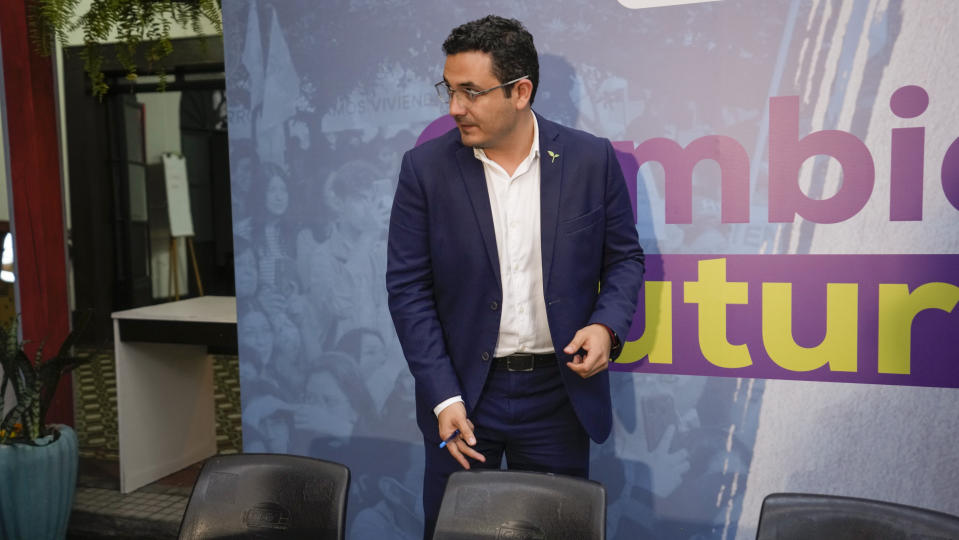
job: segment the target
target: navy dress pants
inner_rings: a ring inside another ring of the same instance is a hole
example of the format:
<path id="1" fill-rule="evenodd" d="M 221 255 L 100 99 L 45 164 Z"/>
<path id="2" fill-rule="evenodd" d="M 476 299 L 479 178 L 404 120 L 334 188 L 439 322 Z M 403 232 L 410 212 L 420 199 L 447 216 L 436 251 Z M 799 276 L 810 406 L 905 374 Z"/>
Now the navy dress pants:
<path id="1" fill-rule="evenodd" d="M 506 468 L 514 470 L 549 472 L 587 478 L 589 465 L 589 438 L 575 414 L 558 370 L 567 368 L 556 364 L 546 367 L 538 367 L 531 372 L 511 371 L 497 365 L 491 366 L 490 374 L 476 409 L 468 415 L 474 425 L 477 442 L 475 448 L 487 458 L 485 463 L 469 459 L 472 468 L 500 469 L 505 456 Z M 425 518 L 424 540 L 432 538 L 447 480 L 450 474 L 463 468 L 446 450 L 428 442 L 425 447 L 426 459 L 423 498 Z"/>

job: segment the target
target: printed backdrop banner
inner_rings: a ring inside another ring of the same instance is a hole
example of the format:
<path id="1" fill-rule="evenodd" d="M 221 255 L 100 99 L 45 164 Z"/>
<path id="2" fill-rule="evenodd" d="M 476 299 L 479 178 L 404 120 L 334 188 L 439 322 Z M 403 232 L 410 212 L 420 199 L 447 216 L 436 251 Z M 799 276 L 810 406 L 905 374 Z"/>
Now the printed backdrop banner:
<path id="1" fill-rule="evenodd" d="M 454 126 L 431 86 L 442 78 L 442 41 L 457 24 L 492 13 L 523 20 L 540 51 L 540 82 L 534 108 L 545 117 L 611 139 L 623 169 L 647 261 L 647 280 L 625 351 L 613 368 L 614 429 L 610 441 L 592 448 L 591 476 L 607 488 L 609 538 L 753 539 L 763 496 L 782 491 L 832 493 L 893 501 L 959 514 L 956 437 L 959 432 L 959 233 L 958 56 L 943 53 L 959 46 L 959 4 L 949 0 L 721 0 L 717 1 L 557 0 L 445 2 L 424 0 L 229 0 L 223 3 L 245 452 L 288 452 L 344 462 L 353 470 L 348 523 L 350 539 L 421 538 L 423 449 L 413 416 L 413 385 L 388 314 L 385 288 L 386 230 L 401 157 L 407 149 Z"/>

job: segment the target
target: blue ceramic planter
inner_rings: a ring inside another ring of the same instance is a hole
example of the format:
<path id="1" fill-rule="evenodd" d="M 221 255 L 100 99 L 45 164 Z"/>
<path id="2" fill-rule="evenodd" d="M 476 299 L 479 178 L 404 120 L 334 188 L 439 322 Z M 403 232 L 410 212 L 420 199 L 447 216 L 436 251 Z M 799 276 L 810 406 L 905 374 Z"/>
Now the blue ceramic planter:
<path id="1" fill-rule="evenodd" d="M 76 434 L 69 426 L 57 426 L 60 435 L 57 440 L 43 446 L 17 445 L 0 445 L 0 539 L 61 539 L 65 537 L 76 485 L 78 461 L 78 448 Z"/>

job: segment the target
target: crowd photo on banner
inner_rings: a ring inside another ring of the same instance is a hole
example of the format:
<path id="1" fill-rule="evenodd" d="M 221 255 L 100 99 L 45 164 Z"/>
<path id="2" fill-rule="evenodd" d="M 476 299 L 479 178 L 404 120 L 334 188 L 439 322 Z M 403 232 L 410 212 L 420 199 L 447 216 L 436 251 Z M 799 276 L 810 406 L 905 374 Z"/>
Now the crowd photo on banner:
<path id="1" fill-rule="evenodd" d="M 783 417 L 809 403 L 833 399 L 838 383 L 772 381 L 718 369 L 698 352 L 703 338 L 692 325 L 676 325 L 668 336 L 678 349 L 696 347 L 696 357 L 659 358 L 662 349 L 649 350 L 652 315 L 644 312 L 651 290 L 667 296 L 679 320 L 695 308 L 688 285 L 696 274 L 680 277 L 679 256 L 732 257 L 857 252 L 850 234 L 832 234 L 810 220 L 770 221 L 770 97 L 799 95 L 799 133 L 841 128 L 863 139 L 880 130 L 870 116 L 874 108 L 887 116 L 889 88 L 922 81 L 890 80 L 897 39 L 921 39 L 919 30 L 902 38 L 906 0 L 726 0 L 641 10 L 628 0 L 569 0 L 442 2 L 438 0 L 231 0 L 223 7 L 244 451 L 306 455 L 348 464 L 352 472 L 347 527 L 349 539 L 422 538 L 424 449 L 415 418 L 414 385 L 386 303 L 387 228 L 404 152 L 455 127 L 433 86 L 443 78 L 443 42 L 451 28 L 491 13 L 520 20 L 535 37 L 541 72 L 534 110 L 545 119 L 610 139 L 626 177 L 640 241 L 647 255 L 646 286 L 621 359 L 609 369 L 614 421 L 609 441 L 590 447 L 590 477 L 604 484 L 608 495 L 607 532 L 610 539 L 717 540 L 754 537 L 761 492 L 777 487 L 829 485 L 820 470 L 818 441 L 812 435 L 787 458 L 774 442 L 794 429 Z M 689 156 L 681 150 L 700 138 L 742 150 L 738 169 L 723 170 L 707 157 L 688 166 L 688 200 L 677 206 L 664 178 Z M 836 166 L 822 155 L 803 166 L 809 193 L 829 193 Z M 729 219 L 726 186 L 740 173 L 746 219 Z M 754 323 L 743 306 L 729 306 L 729 347 L 746 341 L 735 329 Z M 838 449 L 845 434 L 821 414 L 821 433 Z M 652 140 L 667 150 L 641 164 L 641 143 Z M 882 244 L 887 237 L 858 222 L 866 243 Z M 887 404 L 885 393 L 864 396 L 861 403 Z M 894 463 L 893 450 L 881 450 L 874 463 Z M 908 390 L 902 399 L 925 403 L 929 396 Z M 765 442 L 759 434 L 762 414 L 769 415 Z M 753 307 L 760 303 L 756 286 L 748 294 Z"/>

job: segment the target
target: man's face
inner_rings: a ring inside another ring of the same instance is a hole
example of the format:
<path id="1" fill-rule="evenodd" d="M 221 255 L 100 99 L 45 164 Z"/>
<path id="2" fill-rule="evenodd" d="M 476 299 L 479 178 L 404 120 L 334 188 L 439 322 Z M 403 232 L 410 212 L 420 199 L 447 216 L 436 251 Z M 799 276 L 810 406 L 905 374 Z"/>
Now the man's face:
<path id="1" fill-rule="evenodd" d="M 343 221 L 358 231 L 371 232 L 385 231 L 388 227 L 392 204 L 393 190 L 392 182 L 388 179 L 379 179 L 371 183 L 368 189 L 358 193 L 354 193 L 344 198 L 342 210 Z"/>
<path id="2" fill-rule="evenodd" d="M 239 325 L 239 338 L 242 344 L 255 352 L 257 356 L 256 362 L 261 364 L 268 362 L 272 354 L 273 344 L 273 333 L 271 325 L 264 314 L 258 311 L 248 311 L 245 316 L 241 318 Z"/>
<path id="3" fill-rule="evenodd" d="M 471 147 L 497 150 L 513 133 L 517 126 L 519 115 L 516 104 L 519 95 L 513 87 L 511 97 L 507 99 L 504 88 L 479 96 L 471 103 L 461 92 L 457 92 L 450 101 L 449 112 L 456 122 L 464 145 Z M 455 90 L 468 88 L 478 92 L 498 85 L 506 81 L 499 81 L 492 73 L 492 59 L 488 53 L 477 51 L 469 51 L 447 56 L 444 71 L 444 80 Z"/>
<path id="4" fill-rule="evenodd" d="M 335 377 L 327 371 L 321 371 L 310 375 L 307 380 L 306 387 L 306 403 L 319 406 L 328 416 L 324 423 L 331 435 L 342 438 L 349 437 L 352 433 L 357 417 L 357 412 L 353 408 L 349 398 Z"/>

